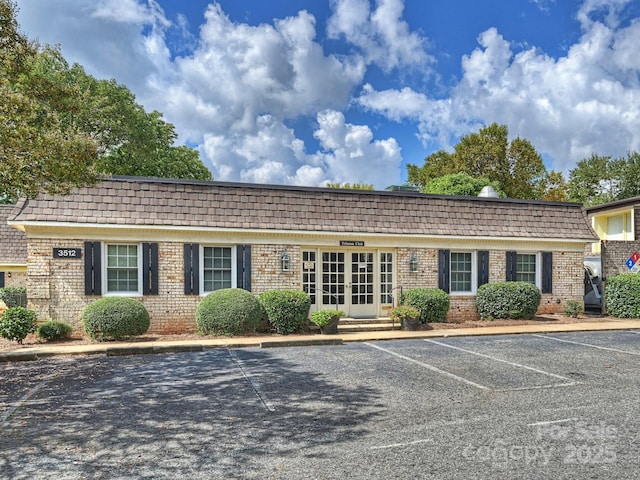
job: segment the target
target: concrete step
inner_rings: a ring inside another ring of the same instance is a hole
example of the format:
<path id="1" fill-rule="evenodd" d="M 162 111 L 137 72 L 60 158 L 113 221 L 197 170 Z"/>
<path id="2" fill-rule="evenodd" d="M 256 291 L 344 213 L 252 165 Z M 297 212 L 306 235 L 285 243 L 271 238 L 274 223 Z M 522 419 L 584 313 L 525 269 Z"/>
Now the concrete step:
<path id="1" fill-rule="evenodd" d="M 398 322 L 394 324 L 391 319 L 387 318 L 364 319 L 346 318 L 341 318 L 338 327 L 339 333 L 369 332 L 378 331 L 383 331 L 400 330 L 400 326 Z M 319 327 L 310 322 L 310 331 L 319 331 Z"/>

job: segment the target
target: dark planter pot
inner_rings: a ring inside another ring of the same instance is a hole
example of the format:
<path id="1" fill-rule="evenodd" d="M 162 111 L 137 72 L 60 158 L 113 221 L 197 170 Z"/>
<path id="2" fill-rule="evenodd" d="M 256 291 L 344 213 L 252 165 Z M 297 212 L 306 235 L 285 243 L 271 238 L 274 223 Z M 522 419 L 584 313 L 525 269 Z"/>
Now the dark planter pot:
<path id="1" fill-rule="evenodd" d="M 322 334 L 337 334 L 338 332 L 338 326 L 340 318 L 341 317 L 332 317 L 331 321 L 328 325 L 320 326 L 320 329 Z"/>
<path id="2" fill-rule="evenodd" d="M 401 321 L 401 329 L 403 330 L 407 330 L 412 331 L 417 330 L 420 324 L 420 319 L 402 318 Z"/>

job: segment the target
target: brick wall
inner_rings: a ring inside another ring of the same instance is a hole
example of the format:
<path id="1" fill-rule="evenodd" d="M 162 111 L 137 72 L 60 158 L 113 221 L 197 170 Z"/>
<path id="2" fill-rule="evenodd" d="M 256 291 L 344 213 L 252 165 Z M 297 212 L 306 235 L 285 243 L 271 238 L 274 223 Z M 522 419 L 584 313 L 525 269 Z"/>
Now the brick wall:
<path id="1" fill-rule="evenodd" d="M 26 271 L 4 270 L 0 266 L 0 271 L 4 271 L 5 287 L 25 287 L 27 282 L 27 275 Z"/>
<path id="2" fill-rule="evenodd" d="M 538 313 L 543 314 L 563 312 L 565 303 L 570 300 L 582 302 L 584 293 L 583 278 L 583 252 L 564 252 L 554 251 L 553 256 L 553 292 L 549 294 L 543 294 Z M 398 249 L 398 272 L 399 283 L 404 289 L 411 288 L 438 288 L 438 249 Z M 447 321 L 454 322 L 461 322 L 479 319 L 475 303 L 475 296 L 469 295 L 450 295 L 451 306 L 447 316 Z M 506 252 L 502 250 L 489 250 L 489 282 L 498 282 L 505 281 L 506 275 Z M 408 268 L 410 255 L 414 251 L 419 261 L 419 271 L 415 273 L 410 273 Z"/>
<path id="3" fill-rule="evenodd" d="M 626 264 L 627 260 L 634 251 L 640 252 L 640 241 L 607 241 L 602 243 L 601 258 L 604 279 L 616 275 L 630 272 Z"/>
<path id="4" fill-rule="evenodd" d="M 290 271 L 283 273 L 281 258 L 285 248 L 283 245 L 252 245 L 252 271 L 251 275 L 252 279 L 252 292 L 257 293 L 261 293 L 272 290 L 281 289 L 301 289 L 301 281 L 299 273 L 301 269 L 301 250 L 299 246 L 287 246 L 286 251 L 290 258 Z"/>
<path id="5" fill-rule="evenodd" d="M 52 248 L 61 244 L 60 239 L 29 239 L 28 273 L 25 282 L 28 289 L 29 307 L 37 311 L 39 320 L 61 320 L 71 323 L 77 330 L 82 331 L 81 318 L 82 312 L 87 305 L 100 297 L 84 295 L 84 259 L 52 259 Z M 191 332 L 195 330 L 195 309 L 202 297 L 184 294 L 183 275 L 183 244 L 179 242 L 159 242 L 159 295 L 136 297 L 145 305 L 151 316 L 150 333 Z M 291 263 L 290 272 L 283 272 L 281 266 L 281 256 L 284 250 L 284 245 L 268 244 L 261 245 L 253 244 L 252 249 L 252 292 L 256 294 L 275 289 L 301 289 L 301 247 L 291 245 L 286 247 Z M 567 300 L 583 301 L 583 262 L 582 252 L 568 253 L 554 251 L 553 294 L 544 294 L 539 313 L 561 312 Z M 395 258 L 397 276 L 395 286 L 404 289 L 419 287 L 438 288 L 438 250 L 431 248 L 416 249 L 410 248 L 397 248 Z M 451 310 L 447 318 L 451 321 L 460 321 L 476 319 L 475 296 L 461 295 L 451 295 Z M 505 281 L 505 252 L 501 250 L 490 250 L 490 281 Z M 71 248 L 84 248 L 84 239 L 64 239 L 64 246 Z M 416 255 L 418 262 L 418 272 L 409 272 L 409 262 L 412 254 Z"/>
<path id="6" fill-rule="evenodd" d="M 37 312 L 39 320 L 61 320 L 72 324 L 76 330 L 82 331 L 81 313 L 87 305 L 102 297 L 96 296 L 88 296 L 84 294 L 84 259 L 52 259 L 52 248 L 60 245 L 60 240 L 40 239 L 30 239 L 27 282 L 29 306 Z M 150 333 L 174 333 L 195 331 L 195 308 L 202 297 L 195 295 L 185 295 L 183 281 L 183 243 L 159 242 L 159 276 L 158 281 L 159 295 L 136 297 L 145 305 L 151 316 Z M 64 246 L 71 248 L 84 248 L 84 239 L 65 239 Z"/>

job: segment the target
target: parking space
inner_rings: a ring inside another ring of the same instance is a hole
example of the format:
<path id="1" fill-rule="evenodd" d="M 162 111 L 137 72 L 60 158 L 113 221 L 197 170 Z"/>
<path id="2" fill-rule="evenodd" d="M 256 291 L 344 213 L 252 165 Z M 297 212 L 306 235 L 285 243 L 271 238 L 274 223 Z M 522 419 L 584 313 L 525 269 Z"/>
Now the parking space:
<path id="1" fill-rule="evenodd" d="M 0 477 L 13 479 L 154 478 L 259 478 L 263 479 L 358 478 L 634 478 L 640 466 L 640 422 L 637 417 L 640 360 L 640 335 L 632 331 L 474 337 L 358 343 L 326 347 L 219 349 L 184 354 L 56 359 L 3 365 L 0 375 Z"/>

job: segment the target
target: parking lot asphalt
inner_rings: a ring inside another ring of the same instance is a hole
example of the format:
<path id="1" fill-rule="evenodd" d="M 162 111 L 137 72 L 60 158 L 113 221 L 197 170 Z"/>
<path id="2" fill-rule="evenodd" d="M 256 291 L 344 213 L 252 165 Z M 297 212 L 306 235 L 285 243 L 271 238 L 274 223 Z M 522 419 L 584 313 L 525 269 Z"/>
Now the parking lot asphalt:
<path id="1" fill-rule="evenodd" d="M 640 319 L 616 319 L 616 320 L 581 322 L 561 324 L 545 324 L 501 326 L 489 326 L 469 328 L 409 331 L 400 330 L 340 333 L 336 335 L 302 335 L 280 336 L 221 337 L 211 339 L 204 337 L 196 341 L 190 340 L 139 342 L 108 342 L 79 345 L 45 344 L 26 348 L 16 344 L 15 348 L 0 351 L 0 362 L 24 361 L 61 355 L 122 355 L 203 351 L 210 348 L 275 347 L 324 345 L 344 343 L 401 339 L 515 334 L 526 333 L 543 333 L 640 329 Z"/>
<path id="2" fill-rule="evenodd" d="M 636 330 L 604 331 L 417 338 L 384 341 L 370 340 L 330 346 L 293 346 L 289 348 L 221 348 L 165 355 L 58 357 L 2 365 L 0 375 L 0 479 L 158 479 L 184 477 L 195 479 L 404 479 L 408 478 L 461 479 L 576 479 L 599 478 L 636 479 L 640 468 L 640 423 L 637 406 L 640 383 L 640 332 Z"/>

